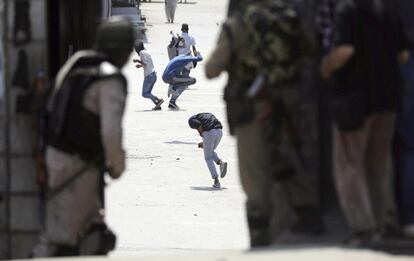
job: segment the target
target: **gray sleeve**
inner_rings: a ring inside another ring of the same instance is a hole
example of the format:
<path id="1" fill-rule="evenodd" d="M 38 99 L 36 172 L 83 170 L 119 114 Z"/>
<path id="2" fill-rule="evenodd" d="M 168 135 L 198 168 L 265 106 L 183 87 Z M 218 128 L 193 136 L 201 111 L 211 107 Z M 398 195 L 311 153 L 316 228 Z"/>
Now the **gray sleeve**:
<path id="1" fill-rule="evenodd" d="M 99 95 L 99 112 L 101 120 L 101 133 L 103 145 L 105 152 L 107 167 L 110 167 L 112 171 L 111 175 L 113 178 L 117 178 L 121 175 L 125 168 L 125 155 L 122 142 L 123 136 L 122 125 L 122 121 L 125 105 L 126 95 L 123 90 L 121 81 L 118 79 L 107 79 L 102 82 Z"/>

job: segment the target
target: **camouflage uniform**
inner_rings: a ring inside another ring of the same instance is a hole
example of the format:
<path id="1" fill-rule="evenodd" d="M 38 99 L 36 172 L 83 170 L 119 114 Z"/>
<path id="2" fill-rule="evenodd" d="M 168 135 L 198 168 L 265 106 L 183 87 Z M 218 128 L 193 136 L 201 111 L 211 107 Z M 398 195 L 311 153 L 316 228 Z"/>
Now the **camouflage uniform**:
<path id="1" fill-rule="evenodd" d="M 227 114 L 231 132 L 237 136 L 240 175 L 242 184 L 247 196 L 247 216 L 252 246 L 267 245 L 271 241 L 270 229 L 272 217 L 276 225 L 274 229 L 277 235 L 287 227 L 289 218 L 289 206 L 314 206 L 317 202 L 317 196 L 315 179 L 308 175 L 294 175 L 306 172 L 309 157 L 312 153 L 309 147 L 302 146 L 298 133 L 298 97 L 298 82 L 301 60 L 308 51 L 309 43 L 303 32 L 295 9 L 283 0 L 260 0 L 246 5 L 241 13 L 231 15 L 223 26 L 216 48 L 206 66 L 206 73 L 209 78 L 217 77 L 223 70 L 229 72 L 229 80 L 225 90 L 225 98 L 227 105 Z M 272 206 L 276 206 L 278 214 L 274 215 Z M 277 195 L 271 196 L 273 187 Z"/>

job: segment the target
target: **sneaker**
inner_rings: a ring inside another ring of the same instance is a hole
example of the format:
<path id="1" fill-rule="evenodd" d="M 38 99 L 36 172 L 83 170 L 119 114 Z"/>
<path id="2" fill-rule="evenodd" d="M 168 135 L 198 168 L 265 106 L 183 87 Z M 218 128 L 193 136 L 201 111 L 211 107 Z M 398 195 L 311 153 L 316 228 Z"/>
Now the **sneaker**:
<path id="1" fill-rule="evenodd" d="M 179 110 L 180 109 L 176 104 L 175 102 L 171 102 L 170 100 L 168 107 L 169 109 L 174 110 Z"/>
<path id="2" fill-rule="evenodd" d="M 227 170 L 227 162 L 222 162 L 219 164 L 220 170 L 220 177 L 223 178 L 226 176 Z"/>
<path id="3" fill-rule="evenodd" d="M 221 185 L 218 179 L 216 178 L 213 185 L 213 188 L 217 188 L 217 189 L 221 188 Z"/>
<path id="4" fill-rule="evenodd" d="M 164 100 L 162 99 L 157 99 L 155 104 L 155 108 L 154 106 L 153 110 L 161 110 L 161 105 L 163 104 Z"/>

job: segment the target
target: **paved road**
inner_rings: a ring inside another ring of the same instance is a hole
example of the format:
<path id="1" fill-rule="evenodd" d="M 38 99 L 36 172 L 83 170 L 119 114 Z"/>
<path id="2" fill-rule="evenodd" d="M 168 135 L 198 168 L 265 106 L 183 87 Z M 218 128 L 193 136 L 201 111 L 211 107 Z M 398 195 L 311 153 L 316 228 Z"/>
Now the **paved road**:
<path id="1" fill-rule="evenodd" d="M 162 111 L 151 111 L 152 103 L 148 100 L 141 97 L 143 73 L 130 63 L 125 69 L 129 82 L 129 94 L 124 127 L 126 139 L 125 144 L 128 155 L 127 170 L 121 180 L 111 183 L 107 195 L 108 223 L 118 234 L 118 245 L 114 255 L 134 254 L 145 251 L 200 249 L 246 249 L 248 245 L 247 233 L 244 215 L 244 196 L 237 175 L 237 161 L 234 139 L 228 135 L 227 124 L 224 128 L 224 136 L 218 150 L 219 155 L 229 163 L 229 171 L 227 176 L 222 182 L 223 189 L 218 191 L 211 188 L 212 182 L 201 151 L 196 145 L 200 138 L 197 133 L 188 127 L 187 120 L 193 113 L 210 111 L 226 124 L 222 94 L 226 76 L 216 81 L 206 81 L 202 62 L 192 72 L 199 82 L 185 92 L 176 103 L 183 109 L 179 111 L 168 111 L 166 102 Z M 141 4 L 142 13 L 147 17 L 147 49 L 152 53 L 158 76 L 158 81 L 153 89 L 155 94 L 166 99 L 167 87 L 161 80 L 161 75 L 168 61 L 166 49 L 170 39 L 169 30 L 180 31 L 181 23 L 188 23 L 190 27 L 190 34 L 196 38 L 197 47 L 204 57 L 208 56 L 215 44 L 220 24 L 226 12 L 227 0 L 200 0 L 178 5 L 175 24 L 167 24 L 164 12 L 164 1 Z"/>

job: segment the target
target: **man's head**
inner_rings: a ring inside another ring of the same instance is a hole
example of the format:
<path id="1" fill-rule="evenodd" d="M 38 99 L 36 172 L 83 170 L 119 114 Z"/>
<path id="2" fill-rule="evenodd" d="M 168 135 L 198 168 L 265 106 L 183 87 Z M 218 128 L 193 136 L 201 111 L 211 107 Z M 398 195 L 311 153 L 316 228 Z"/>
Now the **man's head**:
<path id="1" fill-rule="evenodd" d="M 107 55 L 109 59 L 114 65 L 118 67 L 122 67 L 127 61 L 132 50 L 134 43 L 134 32 L 131 23 L 127 19 L 120 17 L 113 17 L 108 20 L 103 22 L 99 27 L 97 31 L 94 49 Z"/>
<path id="2" fill-rule="evenodd" d="M 182 24 L 181 31 L 184 32 L 188 33 L 189 29 L 189 28 L 188 24 Z"/>
<path id="3" fill-rule="evenodd" d="M 143 42 L 139 40 L 139 42 L 138 40 L 135 44 L 135 50 L 138 54 L 143 50 L 145 49 L 144 44 Z"/>
<path id="4" fill-rule="evenodd" d="M 190 128 L 194 129 L 198 129 L 201 125 L 201 123 L 196 117 L 196 115 L 194 115 L 190 117 L 188 121 L 188 125 L 189 123 Z"/>

